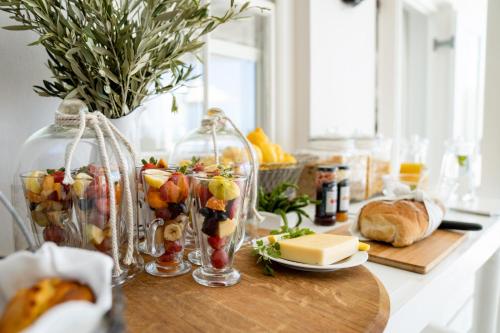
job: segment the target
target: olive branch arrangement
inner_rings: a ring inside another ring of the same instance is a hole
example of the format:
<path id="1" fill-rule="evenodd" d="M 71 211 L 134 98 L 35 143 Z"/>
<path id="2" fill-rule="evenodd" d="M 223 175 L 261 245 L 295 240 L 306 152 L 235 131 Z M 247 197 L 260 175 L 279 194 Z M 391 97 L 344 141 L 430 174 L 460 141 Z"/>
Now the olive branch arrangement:
<path id="1" fill-rule="evenodd" d="M 239 17 L 249 6 L 248 1 L 240 4 L 228 0 L 228 9 L 221 17 L 209 16 L 208 3 L 202 3 L 198 0 L 0 0 L 0 10 L 7 12 L 18 24 L 3 28 L 9 30 L 32 30 L 40 37 L 30 45 L 42 45 L 48 53 L 48 66 L 52 73 L 52 80 L 44 80 L 43 85 L 35 86 L 35 91 L 42 96 L 52 96 L 62 98 L 80 98 L 86 103 L 91 111 L 101 110 L 108 118 L 118 118 L 126 115 L 141 105 L 147 96 L 170 92 L 198 76 L 193 73 L 193 66 L 182 59 L 185 54 L 195 54 L 203 45 L 202 37 L 222 24 Z M 170 109 L 177 111 L 175 95 Z"/>

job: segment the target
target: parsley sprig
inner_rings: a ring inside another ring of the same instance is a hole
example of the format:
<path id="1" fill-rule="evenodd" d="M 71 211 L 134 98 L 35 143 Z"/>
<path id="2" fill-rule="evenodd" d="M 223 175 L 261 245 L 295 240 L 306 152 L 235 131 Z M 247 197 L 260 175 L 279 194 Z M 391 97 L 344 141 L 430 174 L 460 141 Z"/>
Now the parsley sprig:
<path id="1" fill-rule="evenodd" d="M 263 263 L 263 274 L 270 276 L 275 276 L 275 270 L 271 267 L 272 263 L 271 258 L 279 258 L 281 255 L 279 242 L 275 242 L 270 244 L 265 244 L 263 240 L 261 239 L 256 241 L 255 246 L 252 252 L 253 255 L 258 257 L 257 260 L 257 264 Z M 288 239 L 295 238 L 311 234 L 315 232 L 308 228 L 299 228 L 297 227 L 289 228 L 288 225 L 284 225 L 279 228 L 281 229 L 273 230 L 269 233 L 272 235 L 282 235 L 280 239 Z"/>

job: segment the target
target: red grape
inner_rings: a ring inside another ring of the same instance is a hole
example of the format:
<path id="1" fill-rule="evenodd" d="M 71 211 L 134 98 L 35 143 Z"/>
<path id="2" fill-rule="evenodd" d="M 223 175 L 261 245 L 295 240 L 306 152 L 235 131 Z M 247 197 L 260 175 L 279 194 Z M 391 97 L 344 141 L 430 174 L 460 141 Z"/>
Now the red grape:
<path id="1" fill-rule="evenodd" d="M 225 267 L 228 263 L 229 259 L 228 254 L 222 249 L 218 249 L 213 252 L 211 256 L 211 262 L 213 267 L 217 269 L 221 269 Z"/>

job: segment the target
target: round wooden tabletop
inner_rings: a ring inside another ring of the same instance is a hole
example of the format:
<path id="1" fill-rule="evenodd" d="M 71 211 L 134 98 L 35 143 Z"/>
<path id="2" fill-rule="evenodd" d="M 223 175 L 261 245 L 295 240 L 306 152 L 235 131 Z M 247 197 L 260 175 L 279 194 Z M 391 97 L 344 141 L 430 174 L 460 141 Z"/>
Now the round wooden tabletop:
<path id="1" fill-rule="evenodd" d="M 389 298 L 380 281 L 363 266 L 326 273 L 317 273 L 296 271 L 274 264 L 276 276 L 271 277 L 263 275 L 261 266 L 256 264 L 249 248 L 245 248 L 238 252 L 235 262 L 236 267 L 242 274 L 242 281 L 235 286 L 224 288 L 210 288 L 199 285 L 193 280 L 190 274 L 172 278 L 159 278 L 143 273 L 123 287 L 126 300 L 125 318 L 128 332 L 263 332 L 267 331 L 304 332 L 382 332 L 389 317 Z"/>

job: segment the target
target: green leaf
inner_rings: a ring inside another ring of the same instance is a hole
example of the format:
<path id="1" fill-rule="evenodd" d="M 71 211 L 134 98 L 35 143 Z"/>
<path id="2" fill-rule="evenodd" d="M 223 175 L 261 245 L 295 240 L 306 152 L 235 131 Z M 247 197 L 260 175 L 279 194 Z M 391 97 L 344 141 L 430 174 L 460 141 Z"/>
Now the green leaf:
<path id="1" fill-rule="evenodd" d="M 49 57 L 47 65 L 52 74 L 51 79 L 33 88 L 39 95 L 63 98 L 70 96 L 78 97 L 85 101 L 91 110 L 101 110 L 109 117 L 119 117 L 143 104 L 145 99 L 152 95 L 170 92 L 196 78 L 190 65 L 179 60 L 185 55 L 196 52 L 203 44 L 200 33 L 212 31 L 222 24 L 241 17 L 241 13 L 247 6 L 230 2 L 221 16 L 209 16 L 207 3 L 196 0 L 178 0 L 164 1 L 142 0 L 123 0 L 118 7 L 113 0 L 67 0 L 0 0 L 0 10 L 7 12 L 17 25 L 5 26 L 5 30 L 33 30 L 39 37 L 29 45 L 41 44 L 46 50 Z M 171 109 L 174 113 L 178 110 L 177 100 L 173 97 Z"/>
<path id="2" fill-rule="evenodd" d="M 114 82 L 118 84 L 120 83 L 118 77 L 114 74 L 107 68 L 103 68 L 102 71 L 105 75 L 108 78 Z"/>
<path id="3" fill-rule="evenodd" d="M 13 31 L 34 30 L 34 26 L 26 25 L 13 25 L 11 26 L 6 26 L 2 27 L 3 29 Z"/>

